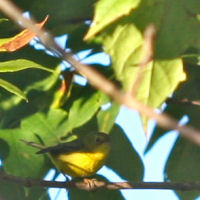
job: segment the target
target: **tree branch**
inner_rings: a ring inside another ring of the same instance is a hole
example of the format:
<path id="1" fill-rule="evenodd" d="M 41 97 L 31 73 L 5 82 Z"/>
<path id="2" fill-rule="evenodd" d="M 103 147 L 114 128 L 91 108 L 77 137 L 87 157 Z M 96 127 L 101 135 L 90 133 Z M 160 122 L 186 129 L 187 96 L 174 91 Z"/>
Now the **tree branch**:
<path id="1" fill-rule="evenodd" d="M 50 181 L 40 180 L 28 178 L 23 178 L 10 175 L 9 175 L 2 172 L 0 174 L 0 180 L 2 181 L 6 181 L 18 184 L 22 186 L 29 187 L 45 187 L 64 188 L 69 189 L 73 188 L 90 191 L 92 190 L 107 189 L 111 190 L 128 189 L 164 189 L 179 190 L 183 191 L 194 190 L 200 190 L 200 182 L 110 182 L 100 181 L 94 180 L 93 184 L 89 184 L 83 181 L 76 181 L 78 182 L 72 181 L 62 182 L 54 181 Z"/>
<path id="2" fill-rule="evenodd" d="M 190 126 L 179 126 L 178 121 L 165 114 L 160 114 L 156 113 L 153 109 L 143 104 L 133 97 L 133 95 L 128 92 L 124 92 L 113 83 L 88 65 L 83 64 L 76 60 L 71 53 L 68 53 L 63 49 L 54 41 L 52 36 L 44 29 L 39 29 L 36 25 L 35 21 L 27 19 L 22 16 L 22 11 L 17 7 L 9 0 L 0 0 L 0 10 L 3 12 L 19 25 L 24 28 L 28 28 L 33 32 L 35 32 L 38 37 L 47 48 L 51 49 L 55 53 L 59 55 L 62 59 L 68 62 L 81 74 L 87 78 L 91 85 L 98 89 L 102 91 L 109 96 L 114 100 L 121 105 L 125 105 L 131 109 L 135 109 L 144 115 L 155 120 L 160 126 L 166 129 L 175 129 L 179 131 L 183 137 L 187 138 L 196 144 L 200 145 L 200 131 L 197 130 Z"/>

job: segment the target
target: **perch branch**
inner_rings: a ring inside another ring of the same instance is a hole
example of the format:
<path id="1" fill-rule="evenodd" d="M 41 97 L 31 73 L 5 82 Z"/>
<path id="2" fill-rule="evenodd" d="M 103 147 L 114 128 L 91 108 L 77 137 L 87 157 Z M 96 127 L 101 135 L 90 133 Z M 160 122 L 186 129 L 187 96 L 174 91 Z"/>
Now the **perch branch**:
<path id="1" fill-rule="evenodd" d="M 70 181 L 64 182 L 40 180 L 28 178 L 23 178 L 10 175 L 9 175 L 2 172 L 0 174 L 0 181 L 5 181 L 14 183 L 22 186 L 29 187 L 45 187 L 64 188 L 68 189 L 75 188 L 83 190 L 91 191 L 92 190 L 107 189 L 111 190 L 128 189 L 168 189 L 185 191 L 192 190 L 200 190 L 200 182 L 111 182 L 99 181 L 95 180 L 94 184 L 89 185 L 89 184 L 83 181 L 76 181 L 78 182 Z"/>

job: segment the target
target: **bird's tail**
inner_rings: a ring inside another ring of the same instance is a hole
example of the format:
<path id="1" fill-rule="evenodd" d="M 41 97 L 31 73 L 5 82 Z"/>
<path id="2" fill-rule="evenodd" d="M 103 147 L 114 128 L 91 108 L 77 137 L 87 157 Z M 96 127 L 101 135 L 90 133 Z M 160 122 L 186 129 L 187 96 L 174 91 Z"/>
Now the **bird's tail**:
<path id="1" fill-rule="evenodd" d="M 28 141 L 21 139 L 22 142 L 29 146 L 36 147 L 34 148 L 42 149 L 40 150 L 47 148 L 45 146 L 37 143 Z"/>

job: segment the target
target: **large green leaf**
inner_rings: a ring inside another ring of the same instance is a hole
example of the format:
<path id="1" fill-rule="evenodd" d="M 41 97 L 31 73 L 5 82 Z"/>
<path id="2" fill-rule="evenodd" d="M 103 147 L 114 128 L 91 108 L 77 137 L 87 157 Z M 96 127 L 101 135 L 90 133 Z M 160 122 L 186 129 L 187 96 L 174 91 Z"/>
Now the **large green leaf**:
<path id="1" fill-rule="evenodd" d="M 155 108 L 159 106 L 175 89 L 180 82 L 185 79 L 185 74 L 183 70 L 183 65 L 181 59 L 174 59 L 170 60 L 155 60 L 147 64 L 140 78 L 140 81 L 136 89 L 136 97 L 142 102 L 146 104 Z M 111 56 L 115 73 L 117 78 L 121 81 L 125 89 L 128 90 L 132 87 L 136 80 L 138 79 L 140 67 L 137 65 L 140 61 L 141 55 L 141 44 L 143 41 L 142 37 L 140 33 L 134 26 L 130 25 L 123 26 L 119 26 L 116 30 L 111 37 L 109 37 L 105 40 L 106 50 Z M 126 51 L 123 50 L 126 49 Z"/>
<path id="2" fill-rule="evenodd" d="M 154 108 L 159 107 L 166 99 L 176 88 L 179 83 L 185 79 L 185 74 L 183 70 L 183 64 L 181 59 L 159 60 L 154 60 L 148 63 L 145 67 L 142 73 L 139 73 L 140 68 L 138 64 L 141 62 L 142 54 L 142 50 L 141 46 L 143 42 L 143 39 L 140 32 L 135 26 L 126 24 L 117 27 L 113 34 L 112 34 L 104 40 L 105 49 L 110 55 L 112 59 L 112 66 L 116 75 L 117 79 L 121 81 L 123 86 L 125 90 L 130 90 L 135 83 L 135 92 L 134 94 L 138 100 L 145 104 Z M 137 80 L 141 80 L 138 83 Z M 126 51 L 123 50 L 126 49 Z"/>
<path id="3" fill-rule="evenodd" d="M 112 3 L 101 0 L 95 7 L 95 13 L 94 24 L 90 29 L 88 35 L 86 35 L 86 39 L 94 38 L 94 40 L 102 43 L 106 51 L 111 57 L 113 69 L 117 79 L 122 82 L 123 88 L 126 90 L 130 90 L 134 84 L 135 88 L 134 95 L 143 103 L 154 108 L 158 108 L 166 99 L 170 95 L 174 92 L 180 82 L 186 79 L 181 58 L 176 57 L 184 52 L 183 48 L 179 48 L 180 51 L 178 55 L 175 40 L 180 41 L 180 36 L 178 36 L 174 39 L 174 35 L 167 28 L 172 25 L 172 18 L 175 18 L 180 25 L 182 25 L 182 21 L 176 17 L 176 9 L 181 10 L 181 17 L 185 17 L 186 11 L 184 7 L 179 8 L 177 5 L 179 1 L 170 1 L 170 3 L 166 3 L 165 1 L 156 0 L 142 1 L 139 5 L 137 0 L 133 2 L 136 9 L 125 11 L 123 6 L 120 7 L 120 4 L 128 4 L 129 1 L 123 2 L 115 2 L 119 7 L 120 12 L 119 16 L 116 11 L 110 12 L 112 16 L 108 15 L 108 19 L 99 14 L 103 8 L 109 7 Z M 143 46 L 144 42 L 143 31 L 150 23 L 154 23 L 157 29 L 157 36 L 155 42 L 155 58 L 144 67 L 142 73 L 139 73 L 141 69 L 139 64 L 144 57 Z M 182 46 L 187 46 L 187 48 L 194 43 L 191 42 L 191 37 L 185 38 L 177 29 L 177 32 L 181 35 Z M 169 4 L 170 15 L 165 16 L 164 11 Z M 164 15 L 170 24 L 166 27 L 166 23 L 161 23 Z M 166 43 L 173 38 L 173 48 L 170 42 L 170 50 Z M 159 56 L 163 53 L 162 50 L 165 51 L 166 56 Z M 101 31 L 99 35 L 95 36 L 95 34 L 100 31 Z M 127 15 L 122 17 L 121 13 L 126 14 Z M 105 7 L 98 6 L 102 3 Z M 193 22 L 197 25 L 198 21 Z M 114 21 L 115 19 L 115 23 L 109 24 Z M 143 117 L 144 122 L 147 120 Z M 106 23 L 106 26 L 101 24 Z M 186 29 L 191 32 L 189 33 L 193 34 L 190 30 Z M 172 55 L 174 56 L 168 56 L 168 54 Z M 162 37 L 159 36 L 163 33 Z"/>
<path id="4" fill-rule="evenodd" d="M 20 139 L 33 140 L 34 136 L 31 130 L 14 129 L 12 130 L 10 129 L 0 130 L 0 140 L 1 144 L 0 147 L 0 151 L 2 156 L 3 168 L 5 172 L 16 176 L 27 177 L 32 176 L 30 177 L 36 178 L 40 178 L 45 173 L 47 169 L 45 164 L 45 160 L 43 156 L 39 156 L 35 154 L 35 149 L 31 148 L 29 148 L 20 141 Z"/>
<path id="5" fill-rule="evenodd" d="M 66 134 L 67 133 L 66 130 L 65 126 L 62 126 L 63 122 L 65 124 L 67 120 L 67 113 L 64 111 L 60 109 L 50 109 L 47 114 L 40 112 L 36 113 L 22 121 L 21 126 L 21 128 L 27 130 L 27 129 L 31 130 L 33 134 L 36 134 L 41 140 L 42 138 L 43 143 L 49 146 L 57 143 L 60 141 L 60 137 Z M 34 139 L 37 140 L 37 138 Z"/>

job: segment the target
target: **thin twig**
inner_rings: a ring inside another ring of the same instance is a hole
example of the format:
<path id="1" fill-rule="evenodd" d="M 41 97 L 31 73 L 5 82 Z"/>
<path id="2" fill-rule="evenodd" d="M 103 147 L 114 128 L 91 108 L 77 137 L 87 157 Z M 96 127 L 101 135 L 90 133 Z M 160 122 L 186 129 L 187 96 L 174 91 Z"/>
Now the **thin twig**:
<path id="1" fill-rule="evenodd" d="M 170 98 L 168 98 L 166 102 L 168 103 L 172 103 L 182 105 L 187 105 L 200 106 L 200 101 L 190 100 L 186 98 L 182 99 Z"/>
<path id="2" fill-rule="evenodd" d="M 133 96 L 128 93 L 126 93 L 121 90 L 112 82 L 99 73 L 88 65 L 83 64 L 78 61 L 74 58 L 72 54 L 66 52 L 54 41 L 52 36 L 44 29 L 40 29 L 36 26 L 34 21 L 27 19 L 22 16 L 22 11 L 18 8 L 11 2 L 8 0 L 0 0 L 0 10 L 3 12 L 21 26 L 21 27 L 30 29 L 31 31 L 35 32 L 39 39 L 50 49 L 54 52 L 58 54 L 62 59 L 67 61 L 67 62 L 71 63 L 78 72 L 86 77 L 90 83 L 92 85 L 96 88 L 102 91 L 109 96 L 114 100 L 121 105 L 125 105 L 130 108 L 137 110 L 144 115 L 155 120 L 158 124 L 164 128 L 169 129 L 175 129 L 181 132 L 181 135 L 187 138 L 196 144 L 200 145 L 200 132 L 197 130 L 189 126 L 179 126 L 178 121 L 172 118 L 165 114 L 158 114 L 151 108 L 143 104 L 136 100 Z M 20 24 L 18 23 L 20 20 Z"/>
<path id="3" fill-rule="evenodd" d="M 22 186 L 29 187 L 45 187 L 64 188 L 68 189 L 75 188 L 83 190 L 91 191 L 92 190 L 107 189 L 111 190 L 128 189 L 165 189 L 180 190 L 184 191 L 193 190 L 200 190 L 200 182 L 110 182 L 100 181 L 94 180 L 94 184 L 88 184 L 87 182 L 83 181 L 65 181 L 67 182 L 50 181 L 40 180 L 28 178 L 23 178 L 10 175 L 9 175 L 2 172 L 0 174 L 0 179 L 1 181 L 5 181 L 15 183 Z"/>

